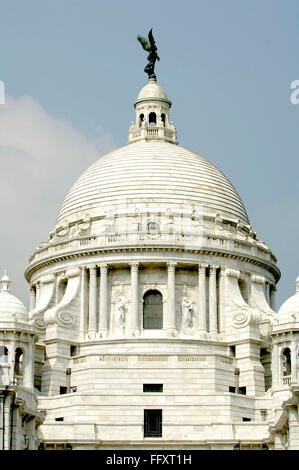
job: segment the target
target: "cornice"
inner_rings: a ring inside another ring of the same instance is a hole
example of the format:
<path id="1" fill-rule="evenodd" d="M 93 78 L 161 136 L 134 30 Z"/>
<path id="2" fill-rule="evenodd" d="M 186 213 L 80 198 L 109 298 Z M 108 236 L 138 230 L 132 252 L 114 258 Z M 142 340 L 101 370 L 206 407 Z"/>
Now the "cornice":
<path id="1" fill-rule="evenodd" d="M 25 272 L 25 277 L 29 284 L 33 274 L 46 266 L 49 266 L 62 261 L 72 260 L 92 256 L 115 253 L 124 253 L 159 252 L 169 252 L 178 254 L 183 252 L 196 254 L 200 255 L 217 256 L 225 258 L 229 258 L 247 262 L 254 265 L 261 267 L 271 272 L 277 283 L 280 278 L 280 270 L 273 264 L 262 260 L 262 259 L 232 252 L 214 249 L 194 249 L 186 247 L 160 246 L 156 246 L 140 245 L 136 247 L 109 247 L 97 248 L 81 251 L 75 251 L 60 255 L 48 257 L 33 264 L 28 267 Z"/>

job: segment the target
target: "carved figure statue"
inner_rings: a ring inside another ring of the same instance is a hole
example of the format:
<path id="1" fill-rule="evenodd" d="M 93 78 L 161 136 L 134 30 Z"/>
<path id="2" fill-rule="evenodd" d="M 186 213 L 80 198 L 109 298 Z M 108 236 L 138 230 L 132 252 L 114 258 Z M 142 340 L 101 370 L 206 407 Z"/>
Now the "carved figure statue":
<path id="1" fill-rule="evenodd" d="M 188 297 L 184 297 L 181 304 L 182 310 L 183 322 L 183 326 L 186 328 L 191 328 L 192 326 L 192 303 Z"/>
<path id="2" fill-rule="evenodd" d="M 154 69 L 156 60 L 160 60 L 160 59 L 157 53 L 157 47 L 156 47 L 154 38 L 152 32 L 152 28 L 149 32 L 148 37 L 148 41 L 147 39 L 143 37 L 138 35 L 137 38 L 138 40 L 141 44 L 144 50 L 148 51 L 149 53 L 147 57 L 148 63 L 143 71 L 148 74 L 149 79 L 152 78 L 156 79 L 156 74 L 155 76 Z"/>
<path id="3" fill-rule="evenodd" d="M 121 298 L 119 298 L 115 304 L 114 313 L 116 327 L 120 328 L 124 327 L 125 323 L 125 303 L 123 299 Z"/>

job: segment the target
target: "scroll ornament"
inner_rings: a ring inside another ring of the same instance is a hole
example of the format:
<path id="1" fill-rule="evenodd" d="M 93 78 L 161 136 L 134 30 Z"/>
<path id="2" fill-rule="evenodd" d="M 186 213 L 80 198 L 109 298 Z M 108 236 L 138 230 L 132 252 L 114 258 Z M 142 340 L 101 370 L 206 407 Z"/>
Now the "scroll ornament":
<path id="1" fill-rule="evenodd" d="M 73 321 L 73 317 L 67 310 L 73 300 L 76 296 L 79 288 L 80 282 L 80 268 L 72 268 L 67 270 L 65 276 L 68 280 L 66 290 L 64 296 L 58 305 L 48 310 L 45 314 L 44 318 L 46 326 L 50 325 L 57 324 L 64 327 L 68 327 L 72 325 Z"/>
<path id="2" fill-rule="evenodd" d="M 232 326 L 236 328 L 243 328 L 249 325 L 259 325 L 261 321 L 261 315 L 259 311 L 259 310 L 252 308 L 242 305 L 244 306 L 240 306 L 238 310 L 234 313 L 232 320 Z"/>
<path id="3" fill-rule="evenodd" d="M 44 313 L 50 304 L 53 297 L 54 291 L 54 279 L 55 279 L 53 275 L 49 275 L 41 278 L 39 281 L 38 285 L 41 287 L 49 285 L 50 289 L 42 296 L 41 301 L 33 310 L 29 312 L 29 323 L 39 330 L 45 330 L 46 326 L 44 319 Z"/>

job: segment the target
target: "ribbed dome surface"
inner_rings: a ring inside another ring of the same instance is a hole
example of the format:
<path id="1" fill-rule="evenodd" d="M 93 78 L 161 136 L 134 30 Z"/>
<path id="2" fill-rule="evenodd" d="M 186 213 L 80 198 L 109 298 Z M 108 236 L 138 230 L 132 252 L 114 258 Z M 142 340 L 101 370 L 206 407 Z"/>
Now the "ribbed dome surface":
<path id="1" fill-rule="evenodd" d="M 26 308 L 22 302 L 18 300 L 15 296 L 9 293 L 0 293 L 0 321 L 10 321 L 14 319 L 18 321 L 28 322 L 28 316 Z"/>
<path id="2" fill-rule="evenodd" d="M 9 292 L 3 291 L 0 294 L 0 321 L 15 321 L 28 322 L 28 314 L 26 308 L 22 302 Z"/>
<path id="3" fill-rule="evenodd" d="M 63 203 L 57 218 L 57 223 L 62 223 L 70 218 L 76 219 L 75 212 L 85 212 L 91 215 L 105 209 L 108 205 L 128 203 L 132 204 L 145 203 L 167 205 L 170 209 L 172 204 L 202 204 L 206 211 L 217 212 L 229 217 L 238 219 L 245 224 L 249 224 L 247 213 L 237 192 L 222 172 L 204 158 L 182 147 L 165 142 L 157 141 L 146 142 L 142 141 L 118 149 L 102 157 L 88 168 L 72 186 Z"/>
<path id="4" fill-rule="evenodd" d="M 288 320 L 291 315 L 299 314 L 299 276 L 296 280 L 296 293 L 285 301 L 280 308 L 278 314 L 280 322 L 281 321 L 285 319 L 287 319 Z"/>
<path id="5" fill-rule="evenodd" d="M 145 99 L 150 98 L 166 99 L 167 101 L 167 97 L 165 92 L 161 86 L 155 82 L 150 81 L 147 85 L 143 87 L 138 96 L 137 100 Z"/>

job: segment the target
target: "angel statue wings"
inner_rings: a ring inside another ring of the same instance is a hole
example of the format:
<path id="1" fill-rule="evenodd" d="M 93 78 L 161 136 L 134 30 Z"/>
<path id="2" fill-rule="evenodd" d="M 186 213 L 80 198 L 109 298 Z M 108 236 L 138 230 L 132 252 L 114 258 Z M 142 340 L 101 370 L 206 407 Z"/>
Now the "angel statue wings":
<path id="1" fill-rule="evenodd" d="M 148 63 L 143 71 L 148 74 L 149 79 L 152 78 L 156 79 L 156 74 L 155 76 L 154 69 L 156 60 L 160 60 L 160 59 L 157 53 L 157 49 L 154 38 L 152 32 L 152 28 L 149 32 L 148 36 L 148 40 L 145 38 L 141 36 L 137 36 L 138 41 L 140 42 L 144 50 L 148 51 L 149 53 L 147 57 Z"/>

